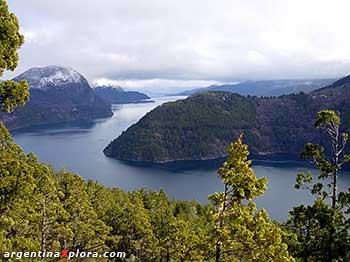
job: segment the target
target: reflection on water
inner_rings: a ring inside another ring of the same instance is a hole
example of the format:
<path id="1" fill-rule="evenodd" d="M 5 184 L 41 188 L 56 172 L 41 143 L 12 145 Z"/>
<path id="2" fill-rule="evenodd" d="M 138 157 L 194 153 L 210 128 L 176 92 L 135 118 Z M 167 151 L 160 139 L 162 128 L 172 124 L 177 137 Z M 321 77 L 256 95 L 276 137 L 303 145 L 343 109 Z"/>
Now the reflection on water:
<path id="1" fill-rule="evenodd" d="M 26 152 L 34 152 L 43 161 L 49 163 L 57 169 L 64 168 L 77 173 L 87 179 L 96 180 L 105 185 L 113 187 L 119 187 L 125 190 L 131 190 L 143 188 L 154 190 L 164 189 L 171 198 L 187 200 L 196 200 L 206 203 L 208 195 L 216 191 L 222 191 L 223 187 L 216 174 L 216 170 L 224 160 L 208 161 L 191 161 L 180 163 L 171 163 L 166 165 L 132 164 L 105 157 L 102 152 L 105 146 L 124 131 L 131 125 L 137 122 L 143 115 L 164 102 L 179 99 L 179 97 L 156 98 L 154 103 L 117 105 L 113 106 L 114 113 L 113 117 L 102 119 L 87 123 L 69 123 L 50 125 L 21 130 L 13 133 L 16 142 L 22 146 Z M 259 207 L 265 207 L 274 219 L 282 220 L 286 218 L 291 207 L 301 203 L 312 201 L 310 195 L 304 191 L 296 191 L 294 187 L 296 174 L 307 169 L 303 164 L 293 159 L 276 163 L 275 159 L 284 160 L 285 156 L 280 159 L 277 156 L 271 159 L 265 160 L 252 156 L 254 163 L 254 169 L 258 177 L 265 176 L 269 179 L 269 188 L 263 197 L 257 200 Z M 348 187 L 350 179 L 348 175 L 341 175 L 340 184 L 343 188 Z"/>

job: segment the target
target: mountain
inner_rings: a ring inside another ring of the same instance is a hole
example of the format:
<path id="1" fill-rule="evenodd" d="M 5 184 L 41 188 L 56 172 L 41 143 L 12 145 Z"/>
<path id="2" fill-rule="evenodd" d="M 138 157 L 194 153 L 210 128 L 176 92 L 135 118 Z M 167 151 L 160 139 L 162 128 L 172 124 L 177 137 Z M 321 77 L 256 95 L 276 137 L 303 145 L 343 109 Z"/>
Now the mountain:
<path id="1" fill-rule="evenodd" d="M 182 92 L 176 95 L 191 95 L 196 93 L 212 91 L 219 91 L 236 93 L 241 95 L 260 96 L 277 96 L 289 94 L 297 93 L 301 92 L 308 93 L 319 88 L 326 86 L 334 82 L 336 79 L 310 79 L 302 80 L 298 79 L 296 80 L 275 80 L 253 81 L 247 81 L 240 83 L 235 84 L 219 85 L 214 85 L 204 88 L 199 88 L 187 91 Z"/>
<path id="2" fill-rule="evenodd" d="M 232 93 L 222 92 L 209 92 L 196 94 L 184 100 L 180 100 L 163 104 L 144 116 L 139 122 L 129 128 L 107 146 L 104 150 L 105 155 L 122 160 L 156 162 L 164 162 L 180 160 L 200 160 L 220 158 L 226 156 L 226 146 L 243 131 L 245 142 L 249 145 L 251 154 L 269 154 L 282 153 L 298 155 L 306 142 L 322 142 L 321 132 L 315 129 L 313 124 L 317 111 L 324 109 L 334 109 L 340 111 L 342 119 L 348 119 L 350 115 L 350 76 L 338 81 L 331 85 L 307 94 L 303 93 L 297 94 L 285 95 L 278 97 L 247 97 Z M 349 128 L 348 121 L 346 121 L 346 128 Z"/>
<path id="3" fill-rule="evenodd" d="M 149 96 L 140 92 L 132 91 L 125 91 L 119 86 L 115 87 L 109 86 L 98 86 L 94 88 L 96 95 L 113 104 L 137 103 L 152 102 Z"/>
<path id="4" fill-rule="evenodd" d="M 0 118 L 10 130 L 36 125 L 62 122 L 80 120 L 91 120 L 95 118 L 112 116 L 111 105 L 96 95 L 85 78 L 79 73 L 73 69 L 57 66 L 46 66 L 48 67 L 32 68 L 13 79 L 15 81 L 27 80 L 30 87 L 30 100 L 25 106 L 17 108 L 12 114 L 4 113 L 0 114 Z"/>

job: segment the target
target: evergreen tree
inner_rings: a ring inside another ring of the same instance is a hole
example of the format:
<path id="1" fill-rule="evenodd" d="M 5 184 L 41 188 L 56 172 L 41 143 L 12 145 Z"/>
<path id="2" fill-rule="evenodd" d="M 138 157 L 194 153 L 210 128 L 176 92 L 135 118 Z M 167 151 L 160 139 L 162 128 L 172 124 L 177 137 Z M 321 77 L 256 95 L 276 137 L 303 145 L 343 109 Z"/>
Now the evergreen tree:
<path id="1" fill-rule="evenodd" d="M 69 231 L 66 225 L 66 223 L 69 218 L 69 213 L 65 210 L 60 198 L 61 197 L 53 170 L 44 164 L 40 164 L 39 172 L 35 175 L 36 181 L 36 186 L 33 195 L 34 198 L 31 205 L 35 207 L 35 211 L 36 219 L 33 223 L 33 228 L 37 228 L 38 232 L 36 232 L 40 240 L 40 250 L 45 250 L 55 252 L 61 251 L 64 240 Z M 33 156 L 33 161 L 37 162 L 37 158 Z"/>
<path id="2" fill-rule="evenodd" d="M 346 147 L 348 139 L 348 134 L 339 132 L 341 123 L 339 115 L 334 110 L 323 110 L 316 115 L 315 127 L 323 129 L 329 138 L 326 144 L 329 148 L 325 149 L 322 145 L 308 143 L 300 156 L 314 163 L 319 171 L 317 182 L 314 182 L 314 178 L 311 172 L 303 173 L 298 174 L 297 179 L 296 188 L 309 190 L 316 198 L 315 203 L 310 206 L 303 206 L 295 207 L 290 213 L 291 215 L 287 223 L 288 227 L 295 232 L 298 238 L 299 244 L 295 251 L 297 256 L 302 258 L 304 262 L 315 261 L 348 261 L 342 259 L 349 259 L 350 253 L 347 251 L 349 246 L 349 236 L 346 216 L 344 216 L 344 210 L 350 203 L 349 194 L 344 192 L 338 192 L 338 175 L 345 163 L 349 162 L 350 157 L 346 152 Z"/>
<path id="3" fill-rule="evenodd" d="M 19 32 L 19 24 L 17 19 L 14 14 L 9 12 L 7 4 L 5 0 L 0 0 L 0 70 L 0 77 L 2 76 L 5 70 L 13 70 L 17 67 L 18 61 L 18 55 L 17 51 L 19 47 L 23 44 L 24 40 L 23 36 Z M 0 111 L 11 111 L 18 105 L 22 105 L 28 100 L 29 96 L 29 88 L 28 84 L 24 81 L 17 83 L 13 81 L 8 80 L 6 81 L 0 82 Z"/>
<path id="4" fill-rule="evenodd" d="M 34 176 L 35 168 L 29 163 L 31 156 L 27 157 L 16 144 L 14 144 L 6 128 L 0 122 L 0 225 L 0 250 L 8 250 L 25 247 L 29 250 L 37 247 L 38 242 L 28 233 L 30 229 L 29 223 L 30 219 L 26 210 L 30 209 L 30 197 L 35 187 L 34 180 Z M 9 12 L 7 4 L 5 0 L 0 0 L 0 78 L 6 70 L 13 70 L 17 67 L 18 59 L 17 49 L 23 44 L 23 37 L 19 32 L 19 26 L 17 18 L 14 14 Z M 18 105 L 22 105 L 28 100 L 29 94 L 29 89 L 28 84 L 24 81 L 18 83 L 7 80 L 0 83 L 0 111 L 12 111 Z M 23 213 L 18 213 L 23 207 Z"/>
<path id="5" fill-rule="evenodd" d="M 144 200 L 145 206 L 149 211 L 150 221 L 154 229 L 155 235 L 159 242 L 159 257 L 163 262 L 175 261 L 204 261 L 207 257 L 209 243 L 208 236 L 208 231 L 205 227 L 207 220 L 199 211 L 200 205 L 196 203 L 170 201 L 163 190 L 159 192 L 152 192 L 148 193 L 141 190 Z"/>
<path id="6" fill-rule="evenodd" d="M 154 233 L 154 229 L 150 222 L 149 213 L 147 209 L 145 209 L 141 194 L 140 192 L 132 192 L 128 194 L 128 201 L 122 206 L 122 210 L 118 210 L 119 215 L 117 215 L 117 219 L 113 221 L 116 223 L 111 225 L 116 234 L 121 236 L 120 242 L 118 246 L 118 250 L 127 250 L 131 261 L 153 261 L 156 259 L 159 252 L 158 241 Z"/>
<path id="7" fill-rule="evenodd" d="M 227 160 L 220 169 L 218 173 L 224 184 L 224 192 L 220 193 L 216 193 L 210 196 L 216 211 L 212 219 L 216 224 L 214 232 L 215 248 L 215 262 L 234 261 L 254 261 L 258 262 L 263 261 L 295 261 L 288 253 L 288 247 L 283 241 L 283 232 L 281 228 L 270 221 L 268 214 L 265 210 L 257 210 L 254 198 L 262 195 L 266 188 L 267 181 L 265 177 L 257 179 L 251 166 L 251 161 L 248 160 L 248 146 L 243 143 L 243 136 L 241 135 L 235 142 L 230 144 L 228 151 L 229 155 Z"/>
<path id="8" fill-rule="evenodd" d="M 99 219 L 89 199 L 87 192 L 87 186 L 84 180 L 80 176 L 71 174 L 66 172 L 62 172 L 57 176 L 60 194 L 60 198 L 64 208 L 69 214 L 66 224 L 69 230 L 67 235 L 64 238 L 64 242 L 62 246 L 71 250 L 98 251 L 102 252 L 108 249 L 105 243 L 110 229 L 103 221 Z"/>

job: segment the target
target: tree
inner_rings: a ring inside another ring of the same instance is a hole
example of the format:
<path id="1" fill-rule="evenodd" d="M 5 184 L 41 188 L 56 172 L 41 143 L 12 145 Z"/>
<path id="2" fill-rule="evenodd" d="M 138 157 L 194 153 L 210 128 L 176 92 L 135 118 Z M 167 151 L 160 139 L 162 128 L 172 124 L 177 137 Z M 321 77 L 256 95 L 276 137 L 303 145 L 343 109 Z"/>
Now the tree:
<path id="1" fill-rule="evenodd" d="M 149 212 L 150 221 L 153 227 L 153 230 L 158 241 L 160 261 L 168 262 L 187 261 L 202 261 L 206 260 L 209 243 L 208 239 L 208 235 L 209 230 L 206 230 L 206 224 L 209 224 L 204 212 L 202 212 L 201 207 L 198 203 L 190 202 L 170 201 L 164 191 L 160 189 L 160 192 L 146 192 L 143 190 L 141 191 L 145 203 L 145 207 Z"/>
<path id="2" fill-rule="evenodd" d="M 121 236 L 121 237 L 117 250 L 127 250 L 129 256 L 128 258 L 132 261 L 155 261 L 159 252 L 158 241 L 154 233 L 154 229 L 150 222 L 149 213 L 147 209 L 145 208 L 142 197 L 140 192 L 132 192 L 128 194 L 128 199 L 121 208 L 117 207 L 113 209 L 110 215 L 112 220 L 110 225 L 112 226 L 114 234 Z"/>
<path id="3" fill-rule="evenodd" d="M 328 137 L 326 142 L 327 148 L 317 144 L 307 143 L 301 157 L 315 164 L 320 173 L 317 178 L 317 182 L 314 182 L 314 178 L 311 172 L 303 173 L 298 174 L 297 179 L 296 188 L 309 190 L 316 198 L 315 203 L 310 206 L 301 206 L 293 208 L 289 219 L 287 225 L 297 234 L 300 245 L 296 252 L 297 256 L 302 258 L 304 262 L 311 261 L 330 261 L 342 259 L 350 255 L 346 252 L 349 238 L 344 212 L 344 208 L 350 204 L 349 193 L 338 192 L 338 175 L 345 163 L 349 162 L 350 156 L 345 151 L 348 140 L 348 133 L 340 133 L 341 122 L 338 113 L 332 110 L 324 110 L 317 113 L 315 127 L 324 130 Z"/>
<path id="4" fill-rule="evenodd" d="M 30 167 L 26 164 L 26 157 L 18 146 L 14 144 L 9 133 L 3 124 L 0 122 L 0 157 L 1 161 L 0 166 L 0 215 L 7 211 L 20 192 L 29 192 L 33 184 L 33 179 Z M 0 78 L 6 70 L 14 70 L 18 62 L 18 55 L 17 51 L 24 41 L 23 37 L 19 32 L 19 26 L 18 21 L 15 15 L 9 12 L 7 4 L 5 0 L 0 0 Z M 29 94 L 29 88 L 27 82 L 15 83 L 17 82 L 7 80 L 0 83 L 0 111 L 12 111 L 16 105 L 22 105 L 28 100 Z"/>
<path id="5" fill-rule="evenodd" d="M 67 234 L 63 236 L 61 246 L 62 246 L 71 250 L 97 251 L 107 251 L 106 241 L 109 232 L 111 228 L 106 225 L 103 221 L 99 219 L 89 199 L 87 186 L 82 177 L 65 172 L 61 172 L 57 177 L 60 199 L 64 208 L 68 213 L 68 218 L 66 222 L 68 229 Z"/>
<path id="6" fill-rule="evenodd" d="M 234 261 L 295 261 L 288 253 L 288 247 L 283 241 L 283 232 L 281 228 L 270 221 L 268 214 L 265 210 L 257 210 L 254 198 L 263 194 L 266 188 L 267 179 L 265 177 L 258 179 L 255 175 L 248 157 L 248 146 L 243 143 L 243 136 L 241 135 L 234 143 L 230 144 L 228 151 L 229 155 L 227 160 L 220 169 L 218 173 L 224 184 L 224 192 L 220 193 L 216 193 L 210 196 L 216 211 L 213 216 L 213 220 L 216 224 L 214 232 L 215 248 L 215 262 Z"/>
<path id="7" fill-rule="evenodd" d="M 13 71 L 17 67 L 18 61 L 18 55 L 17 51 L 24 42 L 24 38 L 19 32 L 19 24 L 17 19 L 14 14 L 9 12 L 7 4 L 5 0 L 0 0 L 0 77 L 2 76 L 5 70 L 9 70 Z M 0 111 L 6 111 L 11 112 L 16 106 L 25 104 L 29 97 L 29 87 L 26 81 L 22 81 L 18 83 L 8 80 L 0 83 Z"/>
<path id="8" fill-rule="evenodd" d="M 308 160 L 315 164 L 320 173 L 318 177 L 319 181 L 312 186 L 313 180 L 311 173 L 304 173 L 298 174 L 296 187 L 301 188 L 303 187 L 311 190 L 313 194 L 323 199 L 331 198 L 331 208 L 336 210 L 338 202 L 338 173 L 344 164 L 350 160 L 350 156 L 344 153 L 348 139 L 348 133 L 340 133 L 340 117 L 334 110 L 324 110 L 317 113 L 315 124 L 315 127 L 323 129 L 327 134 L 329 138 L 328 144 L 329 142 L 330 149 L 325 152 L 325 148 L 317 144 L 309 143 L 305 145 L 305 148 L 301 155 L 303 158 Z M 325 180 L 327 184 L 325 189 L 324 182 Z M 331 180 L 331 182 L 327 182 L 327 178 Z"/>
<path id="9" fill-rule="evenodd" d="M 60 200 L 60 191 L 59 193 L 57 182 L 54 175 L 54 171 L 45 164 L 37 164 L 38 168 L 34 177 L 36 180 L 36 186 L 33 195 L 34 199 L 31 204 L 35 209 L 35 212 L 34 212 L 36 219 L 32 221 L 32 227 L 37 229 L 36 234 L 40 240 L 40 250 L 60 251 L 62 247 L 61 245 L 62 239 L 68 234 L 69 230 L 65 224 L 69 217 L 69 213 L 64 208 Z M 32 160 L 33 164 L 38 163 L 37 159 L 32 153 Z"/>
<path id="10" fill-rule="evenodd" d="M 33 168 L 31 166 L 27 161 L 27 156 L 22 152 L 21 148 L 14 143 L 9 133 L 2 123 L 0 123 L 0 195 L 0 215 L 8 210 L 11 206 L 13 201 L 16 201 L 16 198 L 21 197 L 25 197 L 33 190 L 34 186 Z"/>

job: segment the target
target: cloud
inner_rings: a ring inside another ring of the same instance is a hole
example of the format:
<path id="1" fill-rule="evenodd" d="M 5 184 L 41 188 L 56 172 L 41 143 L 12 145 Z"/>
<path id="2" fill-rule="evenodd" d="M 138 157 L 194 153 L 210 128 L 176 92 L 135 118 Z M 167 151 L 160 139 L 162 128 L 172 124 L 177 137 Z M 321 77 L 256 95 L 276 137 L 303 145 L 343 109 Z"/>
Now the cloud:
<path id="1" fill-rule="evenodd" d="M 264 55 L 257 51 L 251 50 L 252 51 L 248 51 L 247 60 L 253 64 L 257 65 L 258 66 L 262 66 L 269 65 L 269 63 L 268 58 Z"/>
<path id="2" fill-rule="evenodd" d="M 54 64 L 71 66 L 82 73 L 92 82 L 105 79 L 152 90 L 152 88 L 181 89 L 183 83 L 208 85 L 212 83 L 231 82 L 248 79 L 336 77 L 346 74 L 350 71 L 350 36 L 347 32 L 350 21 L 348 14 L 350 2 L 346 0 L 323 1 L 313 0 L 306 1 L 298 0 L 219 0 L 215 1 L 209 0 L 130 0 L 126 1 L 104 0 L 25 0 L 9 0 L 9 5 L 19 18 L 26 41 L 20 52 L 20 65 L 17 71 L 7 76 L 16 74 L 33 66 L 41 66 Z M 154 87 L 150 83 L 157 82 Z"/>

